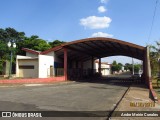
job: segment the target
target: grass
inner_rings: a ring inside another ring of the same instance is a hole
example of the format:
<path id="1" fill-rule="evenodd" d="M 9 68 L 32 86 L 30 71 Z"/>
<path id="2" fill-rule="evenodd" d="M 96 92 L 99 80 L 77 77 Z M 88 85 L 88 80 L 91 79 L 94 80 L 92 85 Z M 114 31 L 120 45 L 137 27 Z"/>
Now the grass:
<path id="1" fill-rule="evenodd" d="M 160 99 L 160 82 L 159 80 L 157 84 L 157 78 L 155 76 L 152 80 L 152 84 L 153 88 L 157 94 L 158 99 Z"/>

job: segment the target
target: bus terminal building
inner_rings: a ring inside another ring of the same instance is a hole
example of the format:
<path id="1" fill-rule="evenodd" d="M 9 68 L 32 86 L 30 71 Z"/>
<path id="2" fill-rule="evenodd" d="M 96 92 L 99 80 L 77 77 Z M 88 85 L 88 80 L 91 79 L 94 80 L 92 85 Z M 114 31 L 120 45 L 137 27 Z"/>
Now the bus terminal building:
<path id="1" fill-rule="evenodd" d="M 21 49 L 25 51 L 26 51 L 26 56 L 21 56 L 17 55 L 16 64 L 16 77 L 36 78 L 61 77 L 65 80 L 84 78 L 85 77 L 92 76 L 96 73 L 102 74 L 104 69 L 101 65 L 102 65 L 101 58 L 106 57 L 119 55 L 131 57 L 138 59 L 143 61 L 143 76 L 142 76 L 145 83 L 150 84 L 151 75 L 150 72 L 149 55 L 149 51 L 148 47 L 145 47 L 141 46 L 131 43 L 111 38 L 108 38 L 99 37 L 95 38 L 90 38 L 78 40 L 71 42 L 65 43 L 61 45 L 42 52 L 33 50 L 26 48 Z M 98 69 L 96 63 L 97 62 L 95 62 L 98 58 Z M 111 70 L 110 69 L 110 67 L 106 67 L 106 70 Z M 105 73 L 109 74 L 109 72 L 108 71 Z"/>

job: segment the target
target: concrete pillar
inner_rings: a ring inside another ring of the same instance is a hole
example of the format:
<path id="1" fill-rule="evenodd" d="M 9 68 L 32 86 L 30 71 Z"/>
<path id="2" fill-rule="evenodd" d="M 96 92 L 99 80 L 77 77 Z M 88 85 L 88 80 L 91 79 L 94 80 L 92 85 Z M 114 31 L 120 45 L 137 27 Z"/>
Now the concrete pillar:
<path id="1" fill-rule="evenodd" d="M 149 55 L 150 51 L 148 46 L 146 49 L 148 50 L 146 50 L 147 60 L 146 58 L 147 64 L 147 80 L 149 88 L 152 89 L 152 85 L 151 72 L 150 59 L 150 53 Z"/>
<path id="2" fill-rule="evenodd" d="M 67 79 L 67 50 L 68 49 L 64 48 L 64 75 L 66 81 Z"/>
<path id="3" fill-rule="evenodd" d="M 152 88 L 152 84 L 151 73 L 150 61 L 149 52 L 149 47 L 146 47 L 144 58 L 144 65 L 143 63 L 144 70 L 143 68 L 144 72 L 143 70 L 144 74 L 145 82 L 147 86 L 151 89 Z"/>

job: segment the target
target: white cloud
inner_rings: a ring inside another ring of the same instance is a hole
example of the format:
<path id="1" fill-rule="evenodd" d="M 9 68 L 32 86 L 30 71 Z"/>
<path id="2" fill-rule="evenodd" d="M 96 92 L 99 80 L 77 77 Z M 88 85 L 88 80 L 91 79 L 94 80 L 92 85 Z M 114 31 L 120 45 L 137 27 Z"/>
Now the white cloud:
<path id="1" fill-rule="evenodd" d="M 104 17 L 90 16 L 89 17 L 80 19 L 80 24 L 85 27 L 87 28 L 94 29 L 99 29 L 108 28 L 112 20 L 111 19 L 111 18 L 104 16 Z"/>
<path id="2" fill-rule="evenodd" d="M 98 8 L 98 12 L 102 13 L 106 12 L 106 8 L 103 6 L 99 6 Z"/>
<path id="3" fill-rule="evenodd" d="M 100 32 L 96 32 L 98 33 L 94 33 L 93 32 L 92 37 L 103 37 L 112 38 L 113 36 L 113 35 L 106 33 Z"/>
<path id="4" fill-rule="evenodd" d="M 101 3 L 107 3 L 109 1 L 107 0 L 100 0 Z"/>

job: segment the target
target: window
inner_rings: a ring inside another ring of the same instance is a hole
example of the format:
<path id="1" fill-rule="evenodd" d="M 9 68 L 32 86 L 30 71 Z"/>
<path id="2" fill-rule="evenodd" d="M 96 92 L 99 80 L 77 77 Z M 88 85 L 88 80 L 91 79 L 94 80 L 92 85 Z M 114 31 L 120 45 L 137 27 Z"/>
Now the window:
<path id="1" fill-rule="evenodd" d="M 19 65 L 19 69 L 34 69 L 34 65 Z"/>

